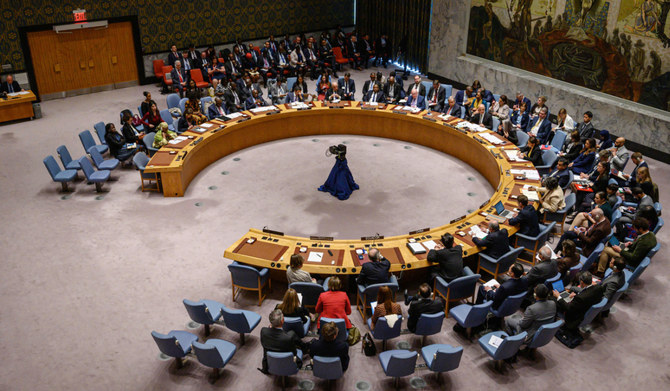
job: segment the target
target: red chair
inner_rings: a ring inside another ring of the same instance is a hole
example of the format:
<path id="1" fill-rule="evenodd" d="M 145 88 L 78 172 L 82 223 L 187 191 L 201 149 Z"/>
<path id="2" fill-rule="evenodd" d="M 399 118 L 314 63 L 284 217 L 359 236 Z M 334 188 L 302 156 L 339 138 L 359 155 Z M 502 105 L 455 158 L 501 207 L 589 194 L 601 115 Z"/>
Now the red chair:
<path id="1" fill-rule="evenodd" d="M 164 66 L 162 67 L 163 77 L 163 81 L 167 87 L 168 87 L 172 86 L 173 82 L 172 80 L 167 78 L 168 75 L 171 75 L 171 72 L 173 68 L 172 66 Z"/>
<path id="2" fill-rule="evenodd" d="M 337 46 L 334 46 L 332 50 L 335 57 L 335 61 L 341 69 L 341 65 L 343 64 L 347 64 L 350 62 L 349 59 L 345 58 L 342 53 L 341 48 Z"/>
<path id="3" fill-rule="evenodd" d="M 195 81 L 197 89 L 198 88 L 207 88 L 209 85 L 209 83 L 204 81 L 202 73 L 200 69 L 191 69 L 190 71 L 191 79 Z"/>
<path id="4" fill-rule="evenodd" d="M 162 60 L 154 60 L 153 63 L 154 75 L 155 73 L 156 78 L 161 79 L 163 78 L 163 73 L 164 61 Z"/>

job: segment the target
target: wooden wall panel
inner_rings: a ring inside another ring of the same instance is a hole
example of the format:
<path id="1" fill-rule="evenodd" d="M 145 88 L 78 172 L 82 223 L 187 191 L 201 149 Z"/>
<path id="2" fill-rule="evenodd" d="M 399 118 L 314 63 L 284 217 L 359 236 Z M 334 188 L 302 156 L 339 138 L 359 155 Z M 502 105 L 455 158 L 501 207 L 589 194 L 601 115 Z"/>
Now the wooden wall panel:
<path id="1" fill-rule="evenodd" d="M 111 66 L 111 73 L 114 83 L 117 83 L 138 80 L 138 73 L 136 60 L 134 55 L 135 51 L 132 27 L 130 22 L 113 23 L 109 27 L 109 42 L 108 61 Z"/>

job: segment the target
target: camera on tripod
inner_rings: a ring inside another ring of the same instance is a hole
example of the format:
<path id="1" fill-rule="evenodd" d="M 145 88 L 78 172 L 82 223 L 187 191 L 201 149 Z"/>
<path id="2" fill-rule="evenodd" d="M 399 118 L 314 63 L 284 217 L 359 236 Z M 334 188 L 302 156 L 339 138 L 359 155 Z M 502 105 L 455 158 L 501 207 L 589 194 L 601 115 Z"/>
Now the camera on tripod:
<path id="1" fill-rule="evenodd" d="M 326 152 L 326 156 L 336 155 L 337 159 L 344 160 L 346 156 L 346 151 L 347 149 L 345 145 L 341 144 L 337 145 L 330 146 Z"/>

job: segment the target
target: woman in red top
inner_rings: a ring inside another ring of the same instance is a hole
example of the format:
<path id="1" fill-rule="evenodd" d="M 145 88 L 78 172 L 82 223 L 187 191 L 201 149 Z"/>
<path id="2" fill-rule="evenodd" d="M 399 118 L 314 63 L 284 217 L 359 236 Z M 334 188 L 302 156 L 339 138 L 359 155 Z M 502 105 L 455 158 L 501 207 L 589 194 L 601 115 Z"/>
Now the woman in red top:
<path id="1" fill-rule="evenodd" d="M 351 305 L 348 297 L 346 293 L 340 290 L 341 284 L 339 277 L 335 276 L 330 278 L 328 285 L 329 290 L 320 294 L 315 310 L 315 312 L 319 314 L 319 317 L 344 319 L 347 330 L 353 326 L 346 315 L 351 314 Z M 317 323 L 317 328 L 319 328 L 321 324 Z"/>
<path id="2" fill-rule="evenodd" d="M 140 122 L 149 128 L 153 129 L 163 121 L 160 115 L 160 113 L 155 103 L 153 103 L 150 107 L 149 111 L 145 113 Z"/>

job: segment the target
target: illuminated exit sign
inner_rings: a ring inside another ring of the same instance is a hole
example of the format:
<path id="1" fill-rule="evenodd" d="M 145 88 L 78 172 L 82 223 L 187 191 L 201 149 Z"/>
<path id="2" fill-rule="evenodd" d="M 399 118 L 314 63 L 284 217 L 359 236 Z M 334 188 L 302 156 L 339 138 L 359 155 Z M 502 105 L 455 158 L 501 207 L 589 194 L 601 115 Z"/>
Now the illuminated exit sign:
<path id="1" fill-rule="evenodd" d="M 84 22 L 87 20 L 86 15 L 86 10 L 82 9 L 78 9 L 73 11 L 74 19 L 75 22 Z"/>

